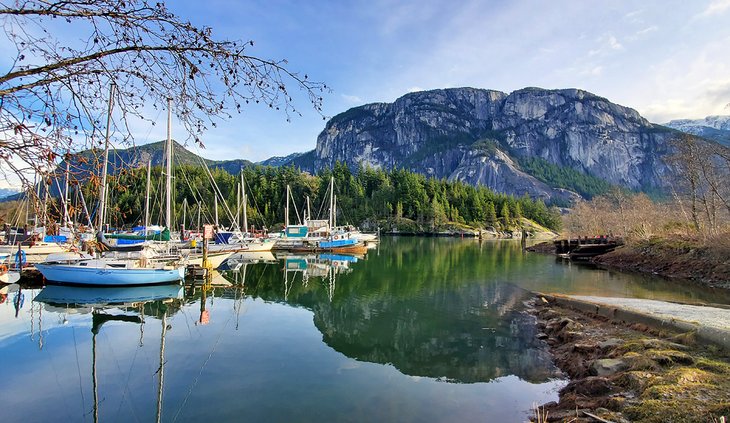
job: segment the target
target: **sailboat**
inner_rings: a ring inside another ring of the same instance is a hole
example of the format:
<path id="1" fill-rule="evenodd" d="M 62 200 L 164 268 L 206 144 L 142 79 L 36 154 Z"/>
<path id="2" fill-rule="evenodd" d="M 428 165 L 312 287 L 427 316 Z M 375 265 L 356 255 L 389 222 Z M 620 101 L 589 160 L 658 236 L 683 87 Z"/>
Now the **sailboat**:
<path id="1" fill-rule="evenodd" d="M 330 208 L 329 219 L 326 226 L 325 236 L 317 239 L 308 240 L 299 245 L 292 248 L 293 251 L 332 252 L 358 254 L 363 254 L 367 252 L 367 248 L 364 243 L 348 232 L 334 232 L 336 213 L 336 205 L 334 191 L 334 176 L 330 180 Z"/>
<path id="2" fill-rule="evenodd" d="M 242 171 L 241 179 L 237 193 L 237 212 L 235 217 L 237 230 L 228 231 L 218 230 L 215 235 L 215 244 L 209 246 L 209 252 L 213 253 L 223 251 L 244 252 L 267 252 L 272 250 L 277 242 L 277 239 L 267 237 L 263 231 L 253 235 L 249 232 L 248 217 L 247 219 L 248 198 L 245 188 L 245 181 Z M 217 196 L 213 198 L 216 202 L 216 227 L 219 227 L 218 223 L 217 212 Z M 240 220 L 241 210 L 243 217 L 242 223 Z"/>
<path id="3" fill-rule="evenodd" d="M 47 236 L 45 226 L 30 228 L 26 225 L 21 227 L 12 227 L 6 223 L 4 224 L 1 232 L 3 241 L 0 247 L 0 255 L 13 254 L 13 260 L 8 264 L 12 267 L 19 269 L 26 266 L 37 262 L 41 262 L 50 254 L 68 251 L 71 246 L 71 243 L 66 243 L 68 238 L 65 236 Z M 68 221 L 67 211 L 67 207 L 64 199 L 64 218 Z M 48 189 L 46 186 L 44 197 L 44 209 L 48 196 Z M 37 214 L 35 220 L 36 224 L 40 220 Z M 39 193 L 41 184 L 37 184 Z M 43 217 L 48 214 L 44 210 Z"/>
<path id="4" fill-rule="evenodd" d="M 50 283 L 73 285 L 106 286 L 122 286 L 151 285 L 179 282 L 185 277 L 185 266 L 176 261 L 164 261 L 154 260 L 155 252 L 147 251 L 139 251 L 136 255 L 95 257 L 83 254 L 75 255 L 49 255 L 45 262 L 36 264 L 36 268 L 44 277 Z M 109 137 L 108 130 L 111 118 L 111 104 L 114 92 L 114 85 L 110 92 L 110 102 L 107 125 L 107 133 L 102 183 L 100 197 L 99 228 L 104 225 L 105 213 L 106 168 L 108 164 Z M 106 242 L 102 232 L 98 232 L 96 241 L 107 250 L 114 251 L 120 249 L 124 250 L 139 249 L 135 246 L 112 246 Z M 168 188 L 168 208 L 167 223 L 170 223 L 170 191 Z M 168 110 L 168 121 L 171 113 Z"/>

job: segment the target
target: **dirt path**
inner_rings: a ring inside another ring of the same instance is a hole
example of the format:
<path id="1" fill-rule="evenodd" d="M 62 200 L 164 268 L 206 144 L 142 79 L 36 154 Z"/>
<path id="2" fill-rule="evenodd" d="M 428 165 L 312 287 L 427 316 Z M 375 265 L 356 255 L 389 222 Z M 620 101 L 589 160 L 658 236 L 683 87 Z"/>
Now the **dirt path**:
<path id="1" fill-rule="evenodd" d="M 559 296 L 557 301 L 571 301 L 584 302 L 571 305 L 614 320 L 622 321 L 629 324 L 638 323 L 653 326 L 658 329 L 667 329 L 682 332 L 694 331 L 698 338 L 703 341 L 716 344 L 730 350 L 730 309 L 717 307 L 681 304 L 654 300 L 627 298 L 620 298 L 589 296 Z"/>

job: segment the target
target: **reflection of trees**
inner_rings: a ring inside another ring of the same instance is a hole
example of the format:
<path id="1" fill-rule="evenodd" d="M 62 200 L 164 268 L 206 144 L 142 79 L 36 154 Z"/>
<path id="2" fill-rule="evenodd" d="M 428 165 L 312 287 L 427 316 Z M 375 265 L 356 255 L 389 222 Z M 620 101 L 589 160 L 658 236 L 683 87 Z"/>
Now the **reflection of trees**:
<path id="1" fill-rule="evenodd" d="M 308 285 L 296 284 L 287 291 L 286 302 L 314 310 L 314 322 L 328 345 L 351 358 L 378 363 L 391 363 L 403 373 L 416 376 L 439 377 L 461 382 L 480 382 L 511 374 L 532 381 L 543 381 L 552 376 L 549 357 L 536 348 L 533 323 L 519 309 L 525 295 L 525 291 L 497 280 L 505 266 L 519 265 L 522 259 L 518 245 L 496 244 L 483 254 L 470 243 L 419 238 L 408 242 L 392 243 L 381 256 L 370 253 L 368 266 L 353 264 L 353 273 L 337 276 L 337 287 L 331 302 L 324 286 L 326 279 L 310 278 Z M 248 284 L 247 293 L 274 301 L 284 301 L 284 283 L 271 278 L 282 277 L 278 269 L 258 270 L 270 273 L 266 277 L 258 276 L 259 282 Z"/>
<path id="2" fill-rule="evenodd" d="M 359 360 L 381 363 L 391 363 L 403 373 L 416 376 L 441 377 L 461 382 L 485 382 L 497 377 L 513 374 L 530 381 L 543 381 L 550 377 L 550 358 L 535 347 L 534 326 L 528 317 L 507 305 L 520 303 L 525 293 L 511 285 L 481 285 L 476 285 L 457 291 L 446 292 L 434 298 L 371 298 L 366 303 L 357 298 L 335 304 L 321 302 L 313 305 L 315 324 L 323 334 L 324 341 L 334 349 Z"/>

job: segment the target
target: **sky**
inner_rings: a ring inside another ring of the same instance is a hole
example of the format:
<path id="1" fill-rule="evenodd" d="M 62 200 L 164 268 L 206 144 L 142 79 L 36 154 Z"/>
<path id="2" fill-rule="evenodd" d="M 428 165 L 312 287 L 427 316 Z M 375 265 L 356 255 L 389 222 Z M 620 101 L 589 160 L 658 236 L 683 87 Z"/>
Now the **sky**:
<path id="1" fill-rule="evenodd" d="M 256 41 L 251 53 L 268 58 L 287 58 L 290 67 L 332 87 L 332 92 L 325 96 L 325 115 L 331 117 L 355 106 L 375 102 L 390 102 L 411 91 L 467 86 L 508 92 L 531 86 L 549 89 L 580 88 L 636 110 L 652 122 L 663 123 L 675 118 L 699 118 L 714 114 L 730 114 L 730 0 L 696 1 L 546 1 L 444 0 L 294 1 L 282 0 L 240 1 L 209 0 L 176 2 L 169 5 L 174 12 L 196 24 L 210 26 L 219 37 Z M 298 104 L 304 115 L 287 123 L 284 115 L 268 109 L 252 107 L 206 136 L 204 156 L 211 159 L 244 158 L 254 161 L 313 149 L 326 122 L 303 101 Z"/>
<path id="2" fill-rule="evenodd" d="M 172 12 L 196 25 L 212 27 L 214 35 L 222 39 L 255 41 L 249 53 L 266 59 L 287 59 L 289 68 L 328 84 L 333 91 L 324 96 L 324 113 L 328 118 L 353 107 L 374 102 L 390 102 L 411 91 L 467 86 L 509 92 L 526 87 L 583 89 L 638 111 L 651 122 L 662 123 L 678 118 L 699 118 L 715 114 L 730 114 L 730 0 L 681 1 L 483 0 L 370 0 L 366 1 L 282 0 L 180 0 L 166 2 Z M 251 106 L 204 135 L 205 151 L 188 144 L 188 148 L 208 159 L 219 160 L 242 158 L 254 161 L 314 149 L 325 122 L 302 97 L 295 102 L 303 116 L 295 116 L 287 123 L 286 116 L 265 106 Z M 135 142 L 139 144 L 165 139 L 165 125 L 142 129 Z M 183 128 L 174 124 L 172 137 L 183 138 L 175 134 Z"/>

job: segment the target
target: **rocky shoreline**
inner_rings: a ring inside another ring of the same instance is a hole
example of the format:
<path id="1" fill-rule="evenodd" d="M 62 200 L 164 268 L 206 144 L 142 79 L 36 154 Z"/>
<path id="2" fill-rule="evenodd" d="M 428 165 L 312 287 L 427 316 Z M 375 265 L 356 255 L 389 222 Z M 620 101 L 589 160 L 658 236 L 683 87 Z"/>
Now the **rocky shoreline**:
<path id="1" fill-rule="evenodd" d="M 612 321 L 608 318 L 568 307 L 551 297 L 539 295 L 530 302 L 529 312 L 537 317 L 538 338 L 544 340 L 557 365 L 571 381 L 559 393 L 559 401 L 540 406 L 541 415 L 547 415 L 546 421 L 592 422 L 599 421 L 624 422 L 705 422 L 718 421 L 721 416 L 730 417 L 730 357 L 725 349 L 698 344 L 693 333 L 673 333 L 639 324 L 627 325 Z"/>

